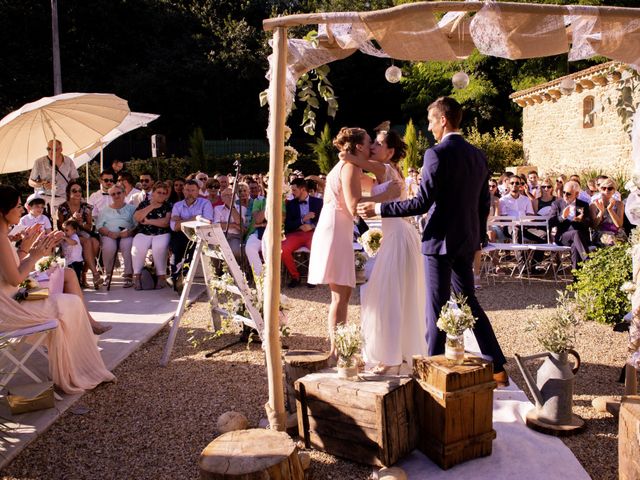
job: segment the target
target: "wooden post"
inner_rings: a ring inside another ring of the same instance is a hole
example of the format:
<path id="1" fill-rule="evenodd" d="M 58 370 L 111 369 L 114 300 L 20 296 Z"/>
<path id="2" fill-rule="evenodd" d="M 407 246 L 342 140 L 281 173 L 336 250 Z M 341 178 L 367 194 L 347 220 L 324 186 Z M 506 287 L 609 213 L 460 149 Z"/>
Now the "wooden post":
<path id="1" fill-rule="evenodd" d="M 274 68 L 271 73 L 270 86 L 270 95 L 271 99 L 268 137 L 270 146 L 269 182 L 267 204 L 266 257 L 264 311 L 266 348 L 266 356 L 269 392 L 269 400 L 267 404 L 267 413 L 272 430 L 284 431 L 286 427 L 286 417 L 284 403 L 284 390 L 282 378 L 282 366 L 279 329 L 281 239 L 283 171 L 284 157 L 284 132 L 286 112 L 286 69 L 287 47 L 287 28 L 280 27 L 275 29 L 273 38 Z"/>

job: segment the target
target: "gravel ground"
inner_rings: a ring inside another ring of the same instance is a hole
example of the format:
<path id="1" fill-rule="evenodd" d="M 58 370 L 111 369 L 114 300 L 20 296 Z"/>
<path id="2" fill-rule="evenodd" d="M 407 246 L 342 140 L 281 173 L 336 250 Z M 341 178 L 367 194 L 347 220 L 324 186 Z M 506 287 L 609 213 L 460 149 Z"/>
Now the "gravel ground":
<path id="1" fill-rule="evenodd" d="M 263 406 L 267 398 L 267 382 L 262 349 L 257 345 L 233 344 L 238 337 L 234 333 L 206 340 L 195 349 L 187 340 L 193 330 L 197 338 L 205 338 L 209 311 L 207 302 L 197 302 L 183 318 L 171 362 L 167 368 L 157 366 L 168 334 L 168 327 L 129 357 L 116 371 L 118 383 L 102 386 L 84 396 L 79 403 L 90 410 L 84 415 L 65 414 L 2 472 L 4 479 L 126 479 L 185 479 L 198 477 L 197 460 L 201 450 L 216 436 L 215 425 L 218 416 L 228 410 L 237 410 L 246 415 L 251 426 L 256 426 L 265 415 Z M 591 407 L 591 399 L 601 395 L 621 395 L 623 388 L 617 381 L 624 358 L 626 334 L 614 333 L 610 327 L 588 324 L 581 328 L 577 345 L 583 364 L 577 379 L 574 411 L 588 421 L 586 432 L 564 440 L 594 480 L 617 479 L 617 420 L 607 414 L 598 414 Z M 491 318 L 499 340 L 509 360 L 507 368 L 510 375 L 520 386 L 523 382 L 512 357 L 514 353 L 529 354 L 540 350 L 524 331 L 527 315 L 525 306 L 536 303 L 552 308 L 558 285 L 534 279 L 531 284 L 508 283 L 482 287 L 478 297 Z M 284 291 L 292 300 L 294 309 L 288 314 L 292 335 L 283 342 L 292 349 L 327 349 L 325 319 L 329 298 L 329 291 L 323 287 L 311 290 L 300 287 Z M 367 479 L 373 469 L 311 450 L 313 477 L 317 479 Z M 359 321 L 358 294 L 352 298 L 349 314 L 351 319 Z M 205 353 L 218 348 L 223 349 L 211 358 L 205 358 Z"/>

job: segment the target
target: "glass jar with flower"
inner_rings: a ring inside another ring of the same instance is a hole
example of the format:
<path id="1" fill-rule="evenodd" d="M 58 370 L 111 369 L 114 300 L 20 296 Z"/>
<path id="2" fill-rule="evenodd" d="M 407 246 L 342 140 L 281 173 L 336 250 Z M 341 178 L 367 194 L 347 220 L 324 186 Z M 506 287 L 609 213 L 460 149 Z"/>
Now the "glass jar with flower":
<path id="1" fill-rule="evenodd" d="M 361 252 L 356 252 L 354 256 L 355 269 L 356 273 L 356 284 L 364 284 L 366 281 L 365 269 L 367 262 L 369 258 L 365 253 Z"/>
<path id="2" fill-rule="evenodd" d="M 465 356 L 464 339 L 463 334 L 465 330 L 474 327 L 476 320 L 466 302 L 466 296 L 456 296 L 443 307 L 437 322 L 437 327 L 446 333 L 445 350 L 445 358 L 453 365 L 461 365 L 464 361 Z"/>
<path id="3" fill-rule="evenodd" d="M 354 323 L 349 323 L 338 326 L 335 331 L 335 341 L 338 358 L 338 377 L 346 379 L 357 379 L 357 364 L 355 356 L 361 349 L 362 345 L 362 336 L 360 326 Z"/>

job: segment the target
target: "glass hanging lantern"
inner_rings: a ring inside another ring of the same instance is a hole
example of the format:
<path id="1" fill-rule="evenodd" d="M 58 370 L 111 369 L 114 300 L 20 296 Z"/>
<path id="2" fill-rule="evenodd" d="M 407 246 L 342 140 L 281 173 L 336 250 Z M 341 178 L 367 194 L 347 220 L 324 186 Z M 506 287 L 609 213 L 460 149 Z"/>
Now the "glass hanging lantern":
<path id="1" fill-rule="evenodd" d="M 454 74 L 452 78 L 452 83 L 454 88 L 458 89 L 462 89 L 466 88 L 469 84 L 470 80 L 468 75 L 463 71 L 459 71 Z"/>
<path id="2" fill-rule="evenodd" d="M 386 69 L 385 73 L 385 77 L 388 82 L 393 83 L 398 83 L 402 77 L 402 72 L 400 68 L 394 65 L 392 65 Z"/>

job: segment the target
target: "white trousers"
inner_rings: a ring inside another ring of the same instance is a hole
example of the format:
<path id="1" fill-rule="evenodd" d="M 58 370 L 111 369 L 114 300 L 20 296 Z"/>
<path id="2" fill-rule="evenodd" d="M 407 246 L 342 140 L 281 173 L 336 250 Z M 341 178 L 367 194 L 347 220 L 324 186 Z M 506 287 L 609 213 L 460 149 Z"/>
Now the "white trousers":
<path id="1" fill-rule="evenodd" d="M 157 235 L 147 235 L 140 233 L 134 237 L 131 251 L 133 266 L 133 270 L 134 274 L 140 274 L 145 264 L 145 261 L 148 250 L 151 249 L 156 273 L 156 275 L 166 275 L 167 260 L 170 237 L 169 233 Z"/>
<path id="2" fill-rule="evenodd" d="M 101 236 L 102 256 L 107 275 L 112 271 L 113 266 L 117 252 L 117 240 L 105 236 Z M 119 239 L 119 249 L 122 253 L 124 264 L 124 275 L 130 275 L 133 273 L 131 251 L 133 239 L 132 237 L 128 237 Z"/>
<path id="3" fill-rule="evenodd" d="M 263 267 L 262 261 L 260 257 L 260 253 L 262 250 L 262 241 L 258 237 L 257 232 L 253 232 L 247 239 L 245 247 L 245 252 L 248 260 L 253 272 L 254 277 L 261 275 Z"/>

